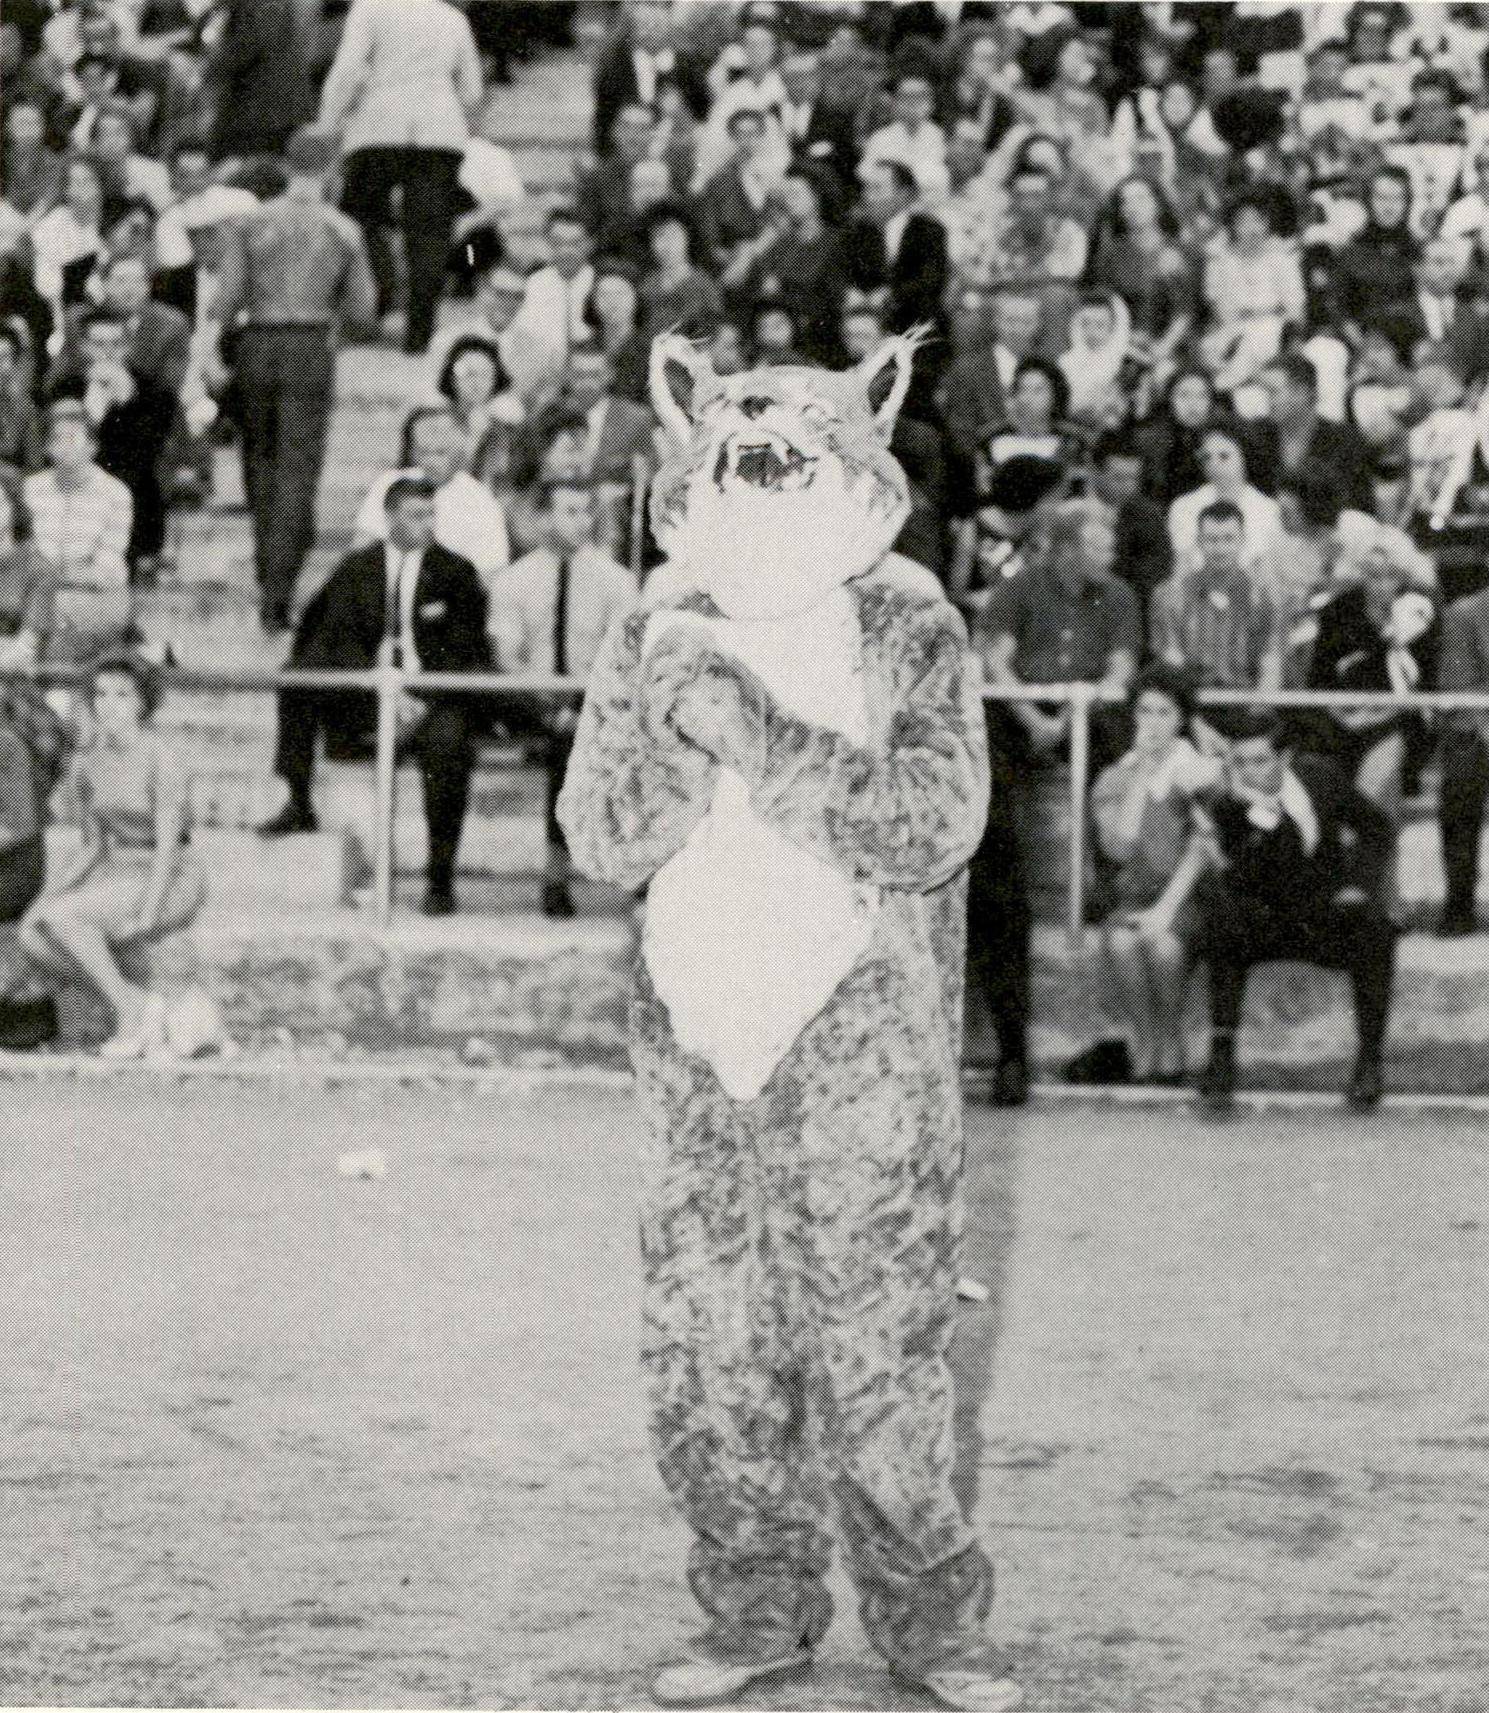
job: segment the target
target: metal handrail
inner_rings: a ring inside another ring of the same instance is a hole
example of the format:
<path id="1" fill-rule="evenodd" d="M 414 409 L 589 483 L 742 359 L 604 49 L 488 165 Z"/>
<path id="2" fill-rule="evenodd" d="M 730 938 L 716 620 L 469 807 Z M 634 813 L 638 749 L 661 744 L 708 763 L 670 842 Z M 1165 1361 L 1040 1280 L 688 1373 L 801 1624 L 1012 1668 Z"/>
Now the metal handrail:
<path id="1" fill-rule="evenodd" d="M 377 695 L 374 814 L 373 911 L 379 928 L 386 928 L 392 916 L 394 822 L 399 701 L 407 693 L 583 696 L 588 681 L 582 677 L 549 673 L 411 672 L 387 664 L 371 670 L 323 670 L 288 668 L 271 671 L 165 668 L 162 683 L 173 689 L 266 692 L 287 689 L 359 690 Z M 983 702 L 1065 704 L 1071 708 L 1070 771 L 1070 868 L 1067 901 L 1067 928 L 1073 949 L 1083 943 L 1090 762 L 1090 715 L 1093 705 L 1119 705 L 1127 694 L 1090 682 L 982 685 Z M 1489 713 L 1489 692 L 1409 692 L 1286 690 L 1201 690 L 1196 698 L 1201 705 L 1309 708 L 1377 708 L 1388 711 Z M 61 686 L 76 683 L 87 669 L 56 664 L 0 671 L 0 678 L 19 677 Z"/>

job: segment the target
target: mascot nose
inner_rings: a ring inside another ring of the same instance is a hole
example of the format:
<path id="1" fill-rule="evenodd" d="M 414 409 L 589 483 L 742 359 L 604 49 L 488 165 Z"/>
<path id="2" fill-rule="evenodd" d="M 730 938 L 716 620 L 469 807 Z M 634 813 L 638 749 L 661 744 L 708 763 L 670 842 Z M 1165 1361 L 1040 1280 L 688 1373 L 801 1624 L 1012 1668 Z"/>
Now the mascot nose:
<path id="1" fill-rule="evenodd" d="M 765 414 L 771 407 L 771 401 L 766 398 L 755 396 L 743 398 L 739 405 L 740 412 L 749 420 L 753 420 Z"/>

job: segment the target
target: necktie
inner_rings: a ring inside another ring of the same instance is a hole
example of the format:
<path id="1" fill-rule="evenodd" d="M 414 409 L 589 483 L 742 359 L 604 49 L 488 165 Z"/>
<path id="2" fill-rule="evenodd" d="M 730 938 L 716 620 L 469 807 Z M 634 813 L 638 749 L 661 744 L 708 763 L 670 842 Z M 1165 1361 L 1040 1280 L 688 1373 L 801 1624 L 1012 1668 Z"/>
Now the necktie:
<path id="1" fill-rule="evenodd" d="M 401 664 L 400 585 L 400 558 L 391 545 L 387 551 L 385 594 L 384 639 L 392 643 L 392 660 L 395 665 Z"/>
<path id="2" fill-rule="evenodd" d="M 567 553 L 561 553 L 558 558 L 553 634 L 553 669 L 556 676 L 567 676 L 569 671 L 568 655 L 569 593 L 571 558 Z"/>

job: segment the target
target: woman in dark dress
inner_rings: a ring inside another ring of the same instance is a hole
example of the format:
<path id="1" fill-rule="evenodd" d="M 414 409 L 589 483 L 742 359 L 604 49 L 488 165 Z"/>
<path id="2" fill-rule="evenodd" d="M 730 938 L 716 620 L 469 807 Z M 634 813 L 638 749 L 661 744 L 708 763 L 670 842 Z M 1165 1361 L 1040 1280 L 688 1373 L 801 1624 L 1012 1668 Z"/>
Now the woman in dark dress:
<path id="1" fill-rule="evenodd" d="M 1144 464 L 1144 491 L 1166 509 L 1177 497 L 1202 485 L 1205 480 L 1199 454 L 1206 429 L 1216 414 L 1216 401 L 1209 377 L 1198 369 L 1181 369 L 1170 378 L 1159 411 L 1136 433 Z"/>
<path id="2" fill-rule="evenodd" d="M 748 287 L 749 297 L 786 300 L 792 307 L 797 329 L 797 348 L 804 361 L 833 367 L 842 359 L 839 328 L 846 287 L 846 267 L 841 232 L 832 222 L 836 198 L 824 173 L 805 164 L 788 171 L 778 193 L 779 220 L 770 228 L 774 240 L 753 267 Z"/>

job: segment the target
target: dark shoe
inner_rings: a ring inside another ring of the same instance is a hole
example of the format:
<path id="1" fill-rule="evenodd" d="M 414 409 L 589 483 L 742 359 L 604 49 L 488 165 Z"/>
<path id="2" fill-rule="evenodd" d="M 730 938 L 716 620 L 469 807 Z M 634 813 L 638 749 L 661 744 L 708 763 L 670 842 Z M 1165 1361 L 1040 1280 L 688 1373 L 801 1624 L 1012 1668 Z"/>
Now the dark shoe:
<path id="1" fill-rule="evenodd" d="M 1096 1043 L 1072 1059 L 1066 1067 L 1065 1079 L 1068 1083 L 1080 1085 L 1109 1085 L 1130 1083 L 1133 1079 L 1133 1068 L 1129 1044 L 1123 1039 L 1106 1039 Z"/>
<path id="2" fill-rule="evenodd" d="M 47 995 L 33 999 L 15 1000 L 0 1003 L 0 1051 L 13 1052 L 30 1051 L 53 1040 L 59 1031 L 55 1001 Z"/>
<path id="3" fill-rule="evenodd" d="M 543 914 L 548 917 L 565 919 L 575 917 L 577 913 L 567 882 L 545 882 L 543 887 L 542 902 Z"/>
<path id="4" fill-rule="evenodd" d="M 453 887 L 430 885 L 427 890 L 421 908 L 424 916 L 435 917 L 451 916 L 457 912 L 457 905 Z"/>
<path id="5" fill-rule="evenodd" d="M 1347 1105 L 1352 1109 L 1362 1111 L 1372 1110 L 1379 1104 L 1383 1093 L 1383 1082 L 1382 1067 L 1378 1061 L 1360 1058 L 1356 1062 L 1346 1094 Z"/>
<path id="6" fill-rule="evenodd" d="M 808 1666 L 812 1663 L 812 1653 L 803 1650 L 771 1660 L 754 1663 L 732 1664 L 701 1657 L 691 1658 L 663 1670 L 653 1682 L 652 1696 L 660 1705 L 699 1708 L 718 1702 L 732 1700 L 757 1679 Z"/>
<path id="7" fill-rule="evenodd" d="M 1017 1107 L 1028 1103 L 1029 1083 L 1027 1067 L 1023 1060 L 1010 1059 L 1000 1062 L 994 1075 L 991 1099 L 993 1105 L 1001 1107 Z"/>
<path id="8" fill-rule="evenodd" d="M 1199 1081 L 1198 1090 L 1201 1101 L 1206 1110 L 1216 1114 L 1230 1112 L 1235 1105 L 1236 1072 L 1234 1059 L 1227 1055 L 1212 1055 Z"/>
<path id="9" fill-rule="evenodd" d="M 260 617 L 261 627 L 266 634 L 271 636 L 286 633 L 290 628 L 290 607 L 288 601 L 281 599 L 265 599 L 260 605 Z"/>
<path id="10" fill-rule="evenodd" d="M 291 835 L 313 833 L 318 830 L 318 823 L 313 811 L 290 802 L 275 816 L 257 828 L 258 836 L 268 839 L 275 839 Z"/>
<path id="11" fill-rule="evenodd" d="M 1478 932 L 1473 913 L 1464 914 L 1455 911 L 1444 913 L 1436 930 L 1437 937 L 1445 939 L 1468 937 Z"/>

